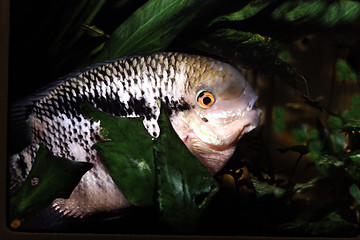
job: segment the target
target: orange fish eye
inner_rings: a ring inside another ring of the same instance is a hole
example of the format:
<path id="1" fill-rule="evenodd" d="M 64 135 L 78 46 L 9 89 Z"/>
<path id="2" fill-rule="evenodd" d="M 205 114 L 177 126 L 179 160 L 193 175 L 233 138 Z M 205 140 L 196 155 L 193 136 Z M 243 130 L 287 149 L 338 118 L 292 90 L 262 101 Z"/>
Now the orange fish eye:
<path id="1" fill-rule="evenodd" d="M 205 90 L 202 90 L 198 92 L 197 97 L 197 101 L 200 105 L 201 107 L 206 108 L 207 108 L 213 105 L 215 101 L 215 97 L 213 93 L 209 91 Z"/>

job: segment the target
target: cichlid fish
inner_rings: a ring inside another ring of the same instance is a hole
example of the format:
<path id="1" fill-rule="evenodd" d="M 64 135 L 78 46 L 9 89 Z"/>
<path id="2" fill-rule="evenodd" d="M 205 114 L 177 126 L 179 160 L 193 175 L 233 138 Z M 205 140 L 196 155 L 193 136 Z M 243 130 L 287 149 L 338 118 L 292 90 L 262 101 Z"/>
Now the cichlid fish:
<path id="1" fill-rule="evenodd" d="M 27 177 L 31 169 L 40 143 L 44 144 L 54 155 L 77 161 L 93 162 L 94 167 L 84 175 L 68 199 L 57 199 L 51 204 L 55 209 L 65 215 L 75 217 L 83 217 L 94 213 L 115 210 L 131 206 L 111 178 L 95 150 L 90 147 L 100 139 L 100 123 L 83 117 L 80 110 L 81 102 L 86 101 L 96 108 L 119 117 L 143 117 L 143 123 L 149 134 L 156 138 L 161 134 L 157 121 L 161 113 L 156 100 L 161 99 L 168 111 L 173 128 L 188 148 L 205 166 L 213 174 L 217 173 L 232 155 L 235 149 L 237 141 L 246 133 L 258 126 L 261 111 L 254 106 L 257 96 L 241 74 L 230 65 L 210 58 L 178 53 L 161 53 L 148 56 L 138 56 L 118 59 L 90 66 L 82 71 L 69 75 L 33 97 L 28 99 L 26 104 L 16 104 L 13 110 L 19 118 L 21 112 L 27 112 L 26 118 L 29 128 L 30 144 L 19 152 L 10 156 L 11 189 L 16 189 Z"/>

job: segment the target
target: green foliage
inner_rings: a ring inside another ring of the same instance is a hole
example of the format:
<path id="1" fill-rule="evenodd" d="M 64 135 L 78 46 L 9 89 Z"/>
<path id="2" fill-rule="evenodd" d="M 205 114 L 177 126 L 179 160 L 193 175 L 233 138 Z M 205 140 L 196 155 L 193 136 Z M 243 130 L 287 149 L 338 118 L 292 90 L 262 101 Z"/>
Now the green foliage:
<path id="1" fill-rule="evenodd" d="M 351 223 L 347 221 L 336 212 L 332 212 L 325 216 L 319 220 L 315 221 L 299 220 L 290 223 L 286 223 L 280 226 L 283 232 L 294 235 L 299 236 L 304 236 L 308 237 L 313 236 L 336 237 L 342 237 L 346 233 L 350 235 L 356 235 L 358 230 L 357 224 Z"/>
<path id="2" fill-rule="evenodd" d="M 355 81 L 357 80 L 357 75 L 349 64 L 343 59 L 338 59 L 336 62 L 337 75 L 338 79 L 342 81 L 346 80 Z"/>
<path id="3" fill-rule="evenodd" d="M 305 142 L 308 137 L 308 127 L 305 125 L 303 124 L 297 127 L 292 129 L 292 135 L 295 141 L 299 142 L 300 143 Z"/>
<path id="4" fill-rule="evenodd" d="M 157 192 L 159 208 L 162 220 L 169 224 L 172 228 L 182 232 L 186 232 L 195 230 L 201 215 L 213 196 L 217 191 L 218 187 L 216 182 L 209 172 L 191 152 L 187 148 L 183 142 L 179 138 L 173 129 L 169 120 L 163 110 L 159 120 L 161 134 L 159 138 L 155 140 L 154 144 L 156 168 L 157 168 Z"/>
<path id="5" fill-rule="evenodd" d="M 77 162 L 63 158 L 54 156 L 44 145 L 40 145 L 34 164 L 30 173 L 23 185 L 9 200 L 11 216 L 12 219 L 23 217 L 32 213 L 39 209 L 49 205 L 55 198 L 68 198 L 84 174 L 92 168 L 92 164 L 85 162 Z"/>
<path id="6" fill-rule="evenodd" d="M 276 8 L 272 13 L 272 18 L 278 20 L 284 21 L 288 21 L 294 24 L 302 24 L 310 22 L 317 24 L 325 28 L 335 27 L 336 25 L 350 23 L 358 18 L 360 14 L 360 3 L 356 1 L 335 1 L 329 4 L 329 1 L 325 0 L 309 0 L 307 1 L 285 1 Z"/>
<path id="7" fill-rule="evenodd" d="M 282 107 L 276 107 L 274 113 L 274 120 L 273 127 L 275 131 L 275 132 L 280 133 L 284 132 L 286 128 L 286 125 L 284 120 L 285 116 L 285 109 Z"/>
<path id="8" fill-rule="evenodd" d="M 43 0 L 39 0 L 36 6 L 31 2 L 12 2 L 14 12 L 11 50 L 14 56 L 10 58 L 13 78 L 10 82 L 10 96 L 14 99 L 71 71 L 94 62 L 128 55 L 153 53 L 159 51 L 182 51 L 219 57 L 246 68 L 256 69 L 261 73 L 279 76 L 288 85 L 304 93 L 308 85 L 300 72 L 286 62 L 291 56 L 280 48 L 279 41 L 299 39 L 306 34 L 320 32 L 332 33 L 342 27 L 351 26 L 360 17 L 360 5 L 359 1 L 295 0 L 280 1 L 274 0 L 222 1 L 168 0 L 144 0 L 138 1 L 120 0 L 110 1 L 84 0 L 68 3 L 60 1 L 50 5 Z M 154 142 L 147 136 L 140 119 L 119 119 L 85 107 L 89 117 L 101 122 L 101 133 L 105 140 L 94 146 L 102 157 L 114 180 L 132 203 L 137 206 L 157 205 L 162 220 L 177 230 L 191 230 L 217 189 L 215 182 L 194 157 L 187 150 L 170 127 L 163 112 L 160 121 L 162 135 Z M 358 201 L 358 195 L 354 186 L 360 184 L 359 164 L 360 136 L 360 97 L 354 95 L 351 108 L 341 117 L 331 117 L 326 126 L 318 125 L 316 129 L 295 128 L 292 133 L 296 141 L 306 144 L 282 148 L 281 152 L 296 151 L 301 156 L 309 154 L 319 172 L 316 181 L 311 181 L 302 188 L 302 192 L 317 188 L 346 189 L 340 196 Z M 324 214 L 316 218 L 290 215 L 278 227 L 287 234 L 301 233 L 313 236 L 330 234 L 334 229 L 344 233 L 351 232 L 359 226 L 352 225 L 339 209 L 334 210 L 334 206 L 345 205 L 349 210 L 347 203 L 324 204 L 328 200 L 320 199 L 316 205 Z M 39 207 L 62 195 L 60 190 L 54 195 L 52 190 L 35 187 L 34 192 L 36 200 L 30 190 L 23 189 L 23 196 L 17 195 L 9 201 L 13 207 L 25 199 L 15 210 L 16 217 L 31 206 Z M 259 201 L 270 198 L 276 202 L 295 192 L 295 187 L 286 190 L 267 183 L 263 181 L 252 180 L 251 185 L 255 190 Z M 356 76 L 347 62 L 340 59 L 336 62 L 338 78 L 353 80 Z M 285 109 L 278 106 L 275 110 L 274 131 L 280 133 L 285 131 Z M 87 168 L 83 166 L 69 180 L 65 197 Z M 308 104 L 328 113 L 319 103 L 308 98 L 303 94 Z M 330 179 L 338 179 L 339 172 L 347 181 L 334 184 Z M 255 209 L 260 214 L 254 222 L 258 222 L 267 215 Z M 38 83 L 28 80 L 29 75 L 36 76 Z M 304 215 L 313 215 L 311 210 L 307 209 Z M 255 214 L 250 214 L 242 217 L 246 219 Z M 241 209 L 240 213 L 253 202 Z M 59 177 L 48 177 L 53 180 Z M 320 180 L 327 179 L 329 183 Z"/>
<path id="9" fill-rule="evenodd" d="M 356 96 L 356 95 L 352 97 L 352 103 L 351 108 L 347 111 L 345 112 L 344 117 L 349 120 L 359 120 L 360 118 L 360 96 Z"/>
<path id="10" fill-rule="evenodd" d="M 286 189 L 281 188 L 274 186 L 268 184 L 254 179 L 249 180 L 252 184 L 255 190 L 256 196 L 258 197 L 262 197 L 270 195 L 276 198 L 279 198 L 283 196 L 287 192 Z"/>
<path id="11" fill-rule="evenodd" d="M 155 52 L 164 51 L 171 42 L 190 22 L 203 7 L 212 1 L 180 0 L 153 0 L 148 2 L 138 9 L 112 33 L 111 38 L 106 43 L 101 53 L 97 56 L 96 61 L 102 61 L 108 59 L 117 58 L 123 56 L 141 54 L 150 54 Z"/>
<path id="12" fill-rule="evenodd" d="M 198 219 L 217 190 L 217 184 L 209 172 L 187 148 L 174 131 L 162 107 L 159 123 L 161 134 L 159 138 L 153 140 L 144 127 L 141 118 L 118 118 L 95 109 L 88 104 L 84 104 L 84 112 L 87 117 L 100 122 L 101 134 L 104 139 L 102 142 L 96 143 L 93 147 L 97 150 L 114 181 L 121 190 L 128 201 L 135 206 L 158 206 L 161 220 L 177 231 L 185 232 L 195 230 Z"/>
<path id="13" fill-rule="evenodd" d="M 86 116 L 96 121 L 100 121 L 101 127 L 101 136 L 105 139 L 101 142 L 97 143 L 92 147 L 97 150 L 114 181 L 121 190 L 129 202 L 136 206 L 146 206 L 154 204 L 155 175 L 155 168 L 153 159 L 152 142 L 152 138 L 147 132 L 143 125 L 141 118 L 120 118 L 114 117 L 108 114 L 95 109 L 87 103 L 83 109 Z"/>

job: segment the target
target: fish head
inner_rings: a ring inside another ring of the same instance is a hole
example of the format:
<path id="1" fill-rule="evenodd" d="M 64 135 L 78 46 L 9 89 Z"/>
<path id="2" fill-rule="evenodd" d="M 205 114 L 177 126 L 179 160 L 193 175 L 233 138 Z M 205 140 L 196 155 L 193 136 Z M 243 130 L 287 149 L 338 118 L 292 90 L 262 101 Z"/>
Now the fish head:
<path id="1" fill-rule="evenodd" d="M 186 101 L 192 106 L 189 110 L 183 111 L 176 115 L 171 117 L 172 125 L 179 136 L 188 148 L 205 166 L 212 174 L 216 174 L 225 164 L 235 151 L 238 140 L 246 133 L 254 129 L 259 125 L 261 110 L 255 107 L 255 103 L 258 98 L 249 84 L 244 78 L 240 72 L 230 65 L 222 62 L 216 62 L 206 67 L 202 74 L 192 80 L 190 75 L 188 81 L 192 81 L 192 84 L 186 84 L 185 91 Z"/>

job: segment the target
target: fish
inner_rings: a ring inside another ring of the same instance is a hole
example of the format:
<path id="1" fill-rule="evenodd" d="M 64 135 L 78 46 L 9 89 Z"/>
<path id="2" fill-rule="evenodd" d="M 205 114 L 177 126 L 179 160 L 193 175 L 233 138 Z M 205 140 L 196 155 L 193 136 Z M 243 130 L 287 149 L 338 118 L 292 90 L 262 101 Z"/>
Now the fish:
<path id="1" fill-rule="evenodd" d="M 239 71 L 231 65 L 212 58 L 184 53 L 163 52 L 145 56 L 132 56 L 98 63 L 64 77 L 44 89 L 29 97 L 14 104 L 11 113 L 27 125 L 26 130 L 29 141 L 23 148 L 9 157 L 10 189 L 17 189 L 29 174 L 40 145 L 45 145 L 54 155 L 76 161 L 89 162 L 94 165 L 81 179 L 68 199 L 58 198 L 52 202 L 53 209 L 69 217 L 80 218 L 101 212 L 108 212 L 129 207 L 131 205 L 114 182 L 93 146 L 102 139 L 100 132 L 101 122 L 85 118 L 81 111 L 81 102 L 86 102 L 99 110 L 121 118 L 141 117 L 144 127 L 153 138 L 157 138 L 161 133 L 157 120 L 160 114 L 158 102 L 160 99 L 166 109 L 171 123 L 176 133 L 186 146 L 213 175 L 220 171 L 236 150 L 236 144 L 242 136 L 256 128 L 260 123 L 261 110 L 256 107 L 257 95 Z"/>

